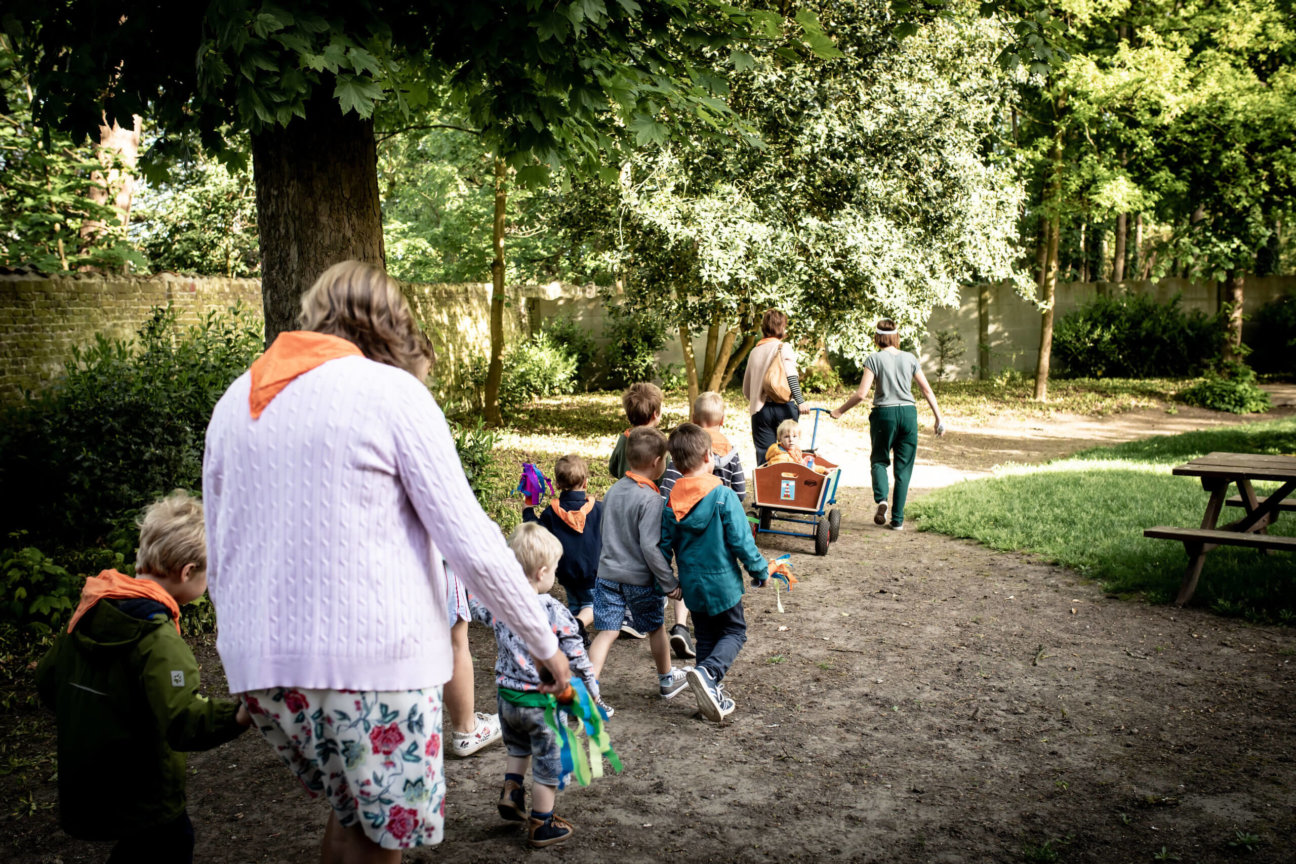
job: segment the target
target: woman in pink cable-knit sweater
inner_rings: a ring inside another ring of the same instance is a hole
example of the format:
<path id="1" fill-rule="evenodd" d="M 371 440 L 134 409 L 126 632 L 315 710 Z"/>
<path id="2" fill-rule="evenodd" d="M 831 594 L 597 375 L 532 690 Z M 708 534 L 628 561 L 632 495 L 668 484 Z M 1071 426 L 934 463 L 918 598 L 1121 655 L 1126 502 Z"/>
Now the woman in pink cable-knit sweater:
<path id="1" fill-rule="evenodd" d="M 301 331 L 285 332 L 217 403 L 207 434 L 203 474 L 210 590 L 220 623 L 217 645 L 233 693 L 241 694 L 257 726 L 311 793 L 326 795 L 333 809 L 323 838 L 324 861 L 399 861 L 401 849 L 440 842 L 443 836 L 442 687 L 452 675 L 443 557 L 478 599 L 513 630 L 555 678 L 546 690 L 561 691 L 569 676 L 568 665 L 534 593 L 499 531 L 479 507 L 461 470 L 446 421 L 423 383 L 432 355 L 395 282 L 378 266 L 349 261 L 328 269 L 302 299 Z"/>

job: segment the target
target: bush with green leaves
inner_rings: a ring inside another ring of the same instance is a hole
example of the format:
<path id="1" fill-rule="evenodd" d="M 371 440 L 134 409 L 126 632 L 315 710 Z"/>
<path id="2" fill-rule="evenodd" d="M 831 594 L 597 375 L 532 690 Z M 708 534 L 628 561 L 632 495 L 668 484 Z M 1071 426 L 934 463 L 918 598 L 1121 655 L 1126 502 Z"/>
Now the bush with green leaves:
<path id="1" fill-rule="evenodd" d="M 577 371 L 576 355 L 543 331 L 513 348 L 505 355 L 499 397 L 500 406 L 506 409 L 519 407 L 541 397 L 570 394 L 574 390 Z"/>
<path id="2" fill-rule="evenodd" d="M 540 332 L 553 344 L 572 356 L 576 370 L 574 381 L 576 390 L 589 391 L 600 376 L 597 373 L 598 346 L 590 332 L 570 316 L 560 316 L 544 321 Z"/>
<path id="3" fill-rule="evenodd" d="M 1247 344 L 1253 349 L 1247 359 L 1257 372 L 1264 374 L 1286 375 L 1291 376 L 1296 375 L 1296 294 L 1287 294 L 1272 300 L 1256 312 L 1248 330 Z"/>
<path id="4" fill-rule="evenodd" d="M 1209 409 L 1239 414 L 1265 412 L 1273 407 L 1269 395 L 1257 385 L 1255 372 L 1245 364 L 1238 362 L 1224 362 L 1216 369 L 1209 370 L 1201 381 L 1178 395 L 1185 403 Z"/>
<path id="5" fill-rule="evenodd" d="M 799 383 L 802 390 L 808 393 L 819 394 L 843 388 L 843 381 L 837 369 L 831 366 L 814 363 L 805 368 L 799 377 Z"/>
<path id="6" fill-rule="evenodd" d="M 606 350 L 606 386 L 610 389 L 623 389 L 634 383 L 657 380 L 660 372 L 656 355 L 666 344 L 666 323 L 660 316 L 646 312 L 633 312 L 620 305 L 608 306 L 609 322 L 605 332 L 609 340 Z"/>
<path id="7" fill-rule="evenodd" d="M 75 352 L 60 381 L 0 417 L 0 485 L 9 493 L 0 497 L 0 532 L 29 531 L 33 546 L 49 551 L 70 567 L 64 552 L 102 546 L 122 524 L 124 515 L 176 488 L 200 488 L 205 431 L 217 399 L 262 350 L 260 322 L 245 310 L 236 308 L 226 313 L 211 312 L 200 324 L 182 330 L 170 309 L 156 309 L 132 342 L 98 335 L 90 347 Z"/>
<path id="8" fill-rule="evenodd" d="M 52 634 L 76 605 L 82 580 L 32 545 L 14 549 L 0 550 L 0 615 L 0 624 L 16 627 L 20 632 L 42 637 Z M 10 539 L 19 540 L 22 534 L 16 532 Z"/>
<path id="9" fill-rule="evenodd" d="M 1224 330 L 1217 316 L 1208 316 L 1199 311 L 1184 312 L 1179 294 L 1164 304 L 1144 295 L 1123 295 L 1114 297 L 1100 297 L 1061 318 L 1054 332 L 1052 352 L 1054 374 L 1062 378 L 1122 378 L 1185 377 L 1198 375 L 1219 357 L 1223 346 Z"/>

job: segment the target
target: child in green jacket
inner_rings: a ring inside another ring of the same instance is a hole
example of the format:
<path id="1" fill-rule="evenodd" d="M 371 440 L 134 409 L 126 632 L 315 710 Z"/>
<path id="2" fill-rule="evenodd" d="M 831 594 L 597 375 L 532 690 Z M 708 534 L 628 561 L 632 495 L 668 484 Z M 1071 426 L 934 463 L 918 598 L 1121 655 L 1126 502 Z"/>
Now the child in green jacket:
<path id="1" fill-rule="evenodd" d="M 668 562 L 677 559 L 682 597 L 693 616 L 697 665 L 687 673 L 702 715 L 717 722 L 734 710 L 734 701 L 724 693 L 721 682 L 746 640 L 746 627 L 742 606 L 744 580 L 739 562 L 762 588 L 769 578 L 767 562 L 755 545 L 745 513 L 737 495 L 713 474 L 712 438 L 702 427 L 687 422 L 672 432 L 668 444 L 672 462 L 682 475 L 672 488 L 663 513 L 661 549 Z"/>
<path id="2" fill-rule="evenodd" d="M 199 598 L 206 590 L 206 549 L 202 502 L 180 490 L 147 508 L 142 521 L 135 579 L 109 569 L 88 580 L 67 630 L 38 664 L 37 681 L 40 698 L 57 713 L 60 823 L 70 835 L 89 840 L 117 839 L 109 861 L 192 862 L 194 830 L 185 809 L 185 751 L 210 749 L 237 737 L 251 722 L 246 708 L 229 701 L 212 701 L 198 693 L 199 671 L 193 654 L 179 633 L 180 606 Z"/>

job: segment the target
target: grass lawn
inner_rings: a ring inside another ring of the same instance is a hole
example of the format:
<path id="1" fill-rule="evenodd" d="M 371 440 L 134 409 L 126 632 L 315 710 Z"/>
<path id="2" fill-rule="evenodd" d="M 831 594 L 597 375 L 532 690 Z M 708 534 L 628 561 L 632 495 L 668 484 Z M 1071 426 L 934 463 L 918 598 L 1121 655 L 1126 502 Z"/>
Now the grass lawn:
<path id="1" fill-rule="evenodd" d="M 993 548 L 1034 553 L 1094 578 L 1110 593 L 1141 596 L 1153 602 L 1168 602 L 1175 596 L 1188 559 L 1181 543 L 1143 538 L 1142 529 L 1155 525 L 1199 526 L 1208 498 L 1197 479 L 1170 476 L 1172 466 L 1212 451 L 1296 454 L 1296 418 L 1128 442 L 1117 446 L 1094 448 L 1046 465 L 1004 469 L 994 478 L 970 481 L 938 490 L 912 503 L 911 511 L 921 518 L 920 529 L 973 539 Z M 1193 603 L 1207 605 L 1224 614 L 1239 614 L 1255 620 L 1296 624 L 1296 556 L 1279 552 L 1266 557 L 1253 550 L 1222 546 L 1209 553 Z M 1286 513 L 1270 532 L 1296 537 L 1296 519 Z M 1237 518 L 1242 511 L 1230 508 L 1221 521 Z"/>

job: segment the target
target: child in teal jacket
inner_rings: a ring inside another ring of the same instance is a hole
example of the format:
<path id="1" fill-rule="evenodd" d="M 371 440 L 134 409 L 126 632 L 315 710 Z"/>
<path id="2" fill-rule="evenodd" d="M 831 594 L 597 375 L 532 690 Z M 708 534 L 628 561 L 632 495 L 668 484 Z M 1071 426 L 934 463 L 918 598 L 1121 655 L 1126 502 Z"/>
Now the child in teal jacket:
<path id="1" fill-rule="evenodd" d="M 702 715 L 717 722 L 734 710 L 734 701 L 725 694 L 721 682 L 747 639 L 742 604 L 744 567 L 761 588 L 769 578 L 767 562 L 755 545 L 745 513 L 737 495 L 712 474 L 711 439 L 705 429 L 687 422 L 676 429 L 669 438 L 670 459 L 683 476 L 673 485 L 663 513 L 661 549 L 667 560 L 677 559 L 681 594 L 693 616 L 697 662 L 688 675 Z"/>

